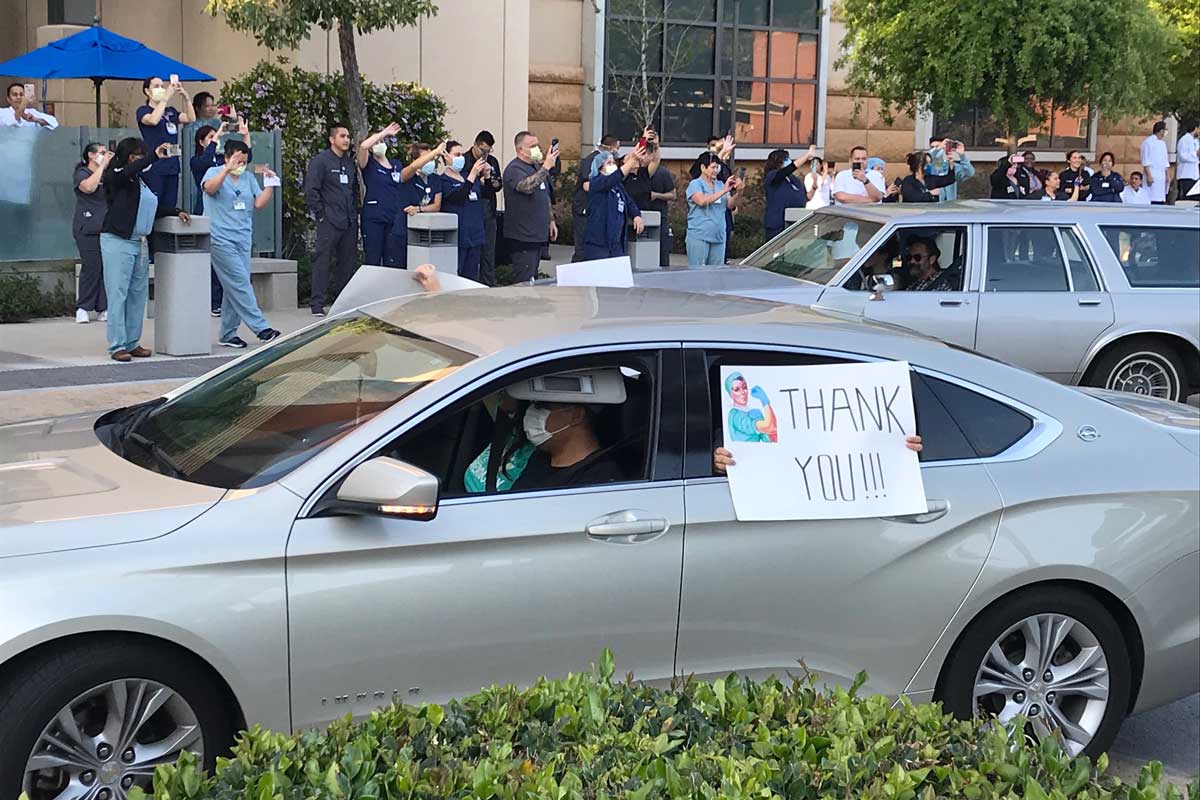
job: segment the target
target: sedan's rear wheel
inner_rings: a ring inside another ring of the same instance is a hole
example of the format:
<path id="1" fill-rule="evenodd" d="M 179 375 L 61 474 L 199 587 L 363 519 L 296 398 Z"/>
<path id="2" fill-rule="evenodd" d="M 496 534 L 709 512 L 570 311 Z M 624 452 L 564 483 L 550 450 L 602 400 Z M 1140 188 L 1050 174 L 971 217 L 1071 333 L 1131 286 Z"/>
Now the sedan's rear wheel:
<path id="1" fill-rule="evenodd" d="M 31 800 L 122 800 L 134 785 L 149 789 L 156 765 L 174 763 L 183 752 L 191 752 L 208 768 L 231 740 L 232 730 L 226 699 L 199 664 L 143 643 L 105 644 L 94 643 L 64 648 L 35 659 L 4 678 L 0 696 L 0 796 L 13 797 L 24 791 Z"/>
<path id="2" fill-rule="evenodd" d="M 1101 355 L 1090 369 L 1085 383 L 1092 386 L 1150 396 L 1181 402 L 1185 399 L 1186 368 L 1173 347 L 1163 341 L 1148 337 L 1138 337 L 1118 344 Z"/>
<path id="3" fill-rule="evenodd" d="M 1004 599 L 980 615 L 965 632 L 947 664 L 940 694 L 948 710 L 963 718 L 993 716 L 1006 724 L 1019 714 L 1027 719 L 1029 733 L 1039 737 L 1055 737 L 1068 754 L 1097 756 L 1111 744 L 1127 710 L 1132 677 L 1125 642 L 1118 625 L 1100 603 L 1085 593 L 1069 587 L 1039 588 Z"/>

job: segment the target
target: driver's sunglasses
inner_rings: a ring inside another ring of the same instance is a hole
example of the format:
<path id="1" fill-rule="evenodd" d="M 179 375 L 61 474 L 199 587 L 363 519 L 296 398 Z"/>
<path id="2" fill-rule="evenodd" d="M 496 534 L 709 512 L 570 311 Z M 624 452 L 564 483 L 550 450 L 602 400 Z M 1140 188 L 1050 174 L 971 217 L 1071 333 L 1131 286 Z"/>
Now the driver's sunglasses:
<path id="1" fill-rule="evenodd" d="M 913 262 L 917 262 L 925 260 L 928 257 L 924 254 L 916 253 L 909 253 L 907 256 L 907 261 Z"/>

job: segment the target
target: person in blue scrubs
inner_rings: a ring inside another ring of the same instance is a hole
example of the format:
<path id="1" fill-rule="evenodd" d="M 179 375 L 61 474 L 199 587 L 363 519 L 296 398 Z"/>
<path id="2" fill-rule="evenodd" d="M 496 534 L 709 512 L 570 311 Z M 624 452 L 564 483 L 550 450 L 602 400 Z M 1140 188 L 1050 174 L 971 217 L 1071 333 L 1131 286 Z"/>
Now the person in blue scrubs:
<path id="1" fill-rule="evenodd" d="M 190 159 L 189 165 L 195 186 L 195 196 L 192 214 L 198 216 L 204 214 L 204 192 L 202 186 L 205 175 L 211 167 L 224 165 L 224 155 L 218 152 L 220 137 L 227 132 L 227 124 L 222 122 L 216 127 L 207 124 L 199 127 L 196 131 L 194 145 L 194 154 Z M 210 268 L 210 289 L 211 315 L 218 318 L 221 314 L 223 290 L 215 269 Z M 249 147 L 250 143 L 249 129 L 244 119 L 239 119 L 239 132 L 244 143 Z"/>
<path id="2" fill-rule="evenodd" d="M 1113 170 L 1115 163 L 1115 155 L 1111 152 L 1104 152 L 1099 159 L 1100 170 L 1092 175 L 1090 184 L 1091 190 L 1091 202 L 1098 202 L 1121 203 L 1121 194 L 1126 186 L 1121 174 Z"/>
<path id="3" fill-rule="evenodd" d="M 583 256 L 584 261 L 626 256 L 626 219 L 632 218 L 635 231 L 640 234 L 644 228 L 640 210 L 624 188 L 624 178 L 649 162 L 648 150 L 640 144 L 635 150 L 624 158 L 619 168 L 611 152 L 601 150 L 593 159 L 588 183 L 586 223 Z"/>
<path id="4" fill-rule="evenodd" d="M 367 137 L 358 145 L 357 162 L 362 174 L 365 196 L 361 219 L 364 264 L 370 265 L 394 267 L 398 266 L 390 234 L 399 207 L 401 179 L 401 166 L 387 158 L 388 138 L 394 138 L 400 130 L 400 126 L 394 122 L 380 131 Z"/>
<path id="5" fill-rule="evenodd" d="M 807 203 L 807 190 L 802 179 L 794 174 L 815 156 L 815 148 L 810 146 L 807 153 L 800 158 L 789 162 L 787 150 L 778 149 L 771 152 L 767 158 L 764 181 L 766 200 L 764 215 L 765 241 L 769 241 L 786 229 L 785 210 L 792 208 L 804 208 Z"/>
<path id="6" fill-rule="evenodd" d="M 434 149 L 425 144 L 417 143 L 410 146 L 409 163 L 401 169 L 398 209 L 393 222 L 389 246 L 394 254 L 395 266 L 407 269 L 407 229 L 408 217 L 421 213 L 435 213 L 441 210 L 442 197 L 440 180 L 436 173 L 437 160 L 447 149 L 445 141 Z"/>
<path id="7" fill-rule="evenodd" d="M 688 221 L 685 241 L 689 266 L 724 265 L 728 232 L 725 222 L 726 210 L 736 206 L 741 195 L 736 192 L 739 185 L 736 176 L 730 176 L 727 182 L 721 181 L 718 176 L 723 165 L 721 159 L 713 153 L 705 153 L 698 158 L 699 176 L 688 185 L 685 195 L 688 203 Z"/>
<path id="8" fill-rule="evenodd" d="M 183 125 L 194 121 L 194 112 L 187 92 L 179 83 L 166 85 L 160 76 L 144 79 L 143 88 L 148 103 L 138 108 L 136 114 L 139 131 L 149 151 L 156 151 L 161 144 L 179 145 L 179 130 Z M 178 155 L 157 159 L 142 179 L 163 205 L 174 207 L 178 201 L 179 176 L 181 172 L 181 159 Z M 170 105 L 177 95 L 182 98 L 182 112 Z"/>
<path id="9" fill-rule="evenodd" d="M 277 338 L 281 333 L 270 327 L 257 304 L 250 282 L 250 266 L 254 210 L 264 208 L 270 201 L 272 188 L 261 188 L 254 174 L 246 170 L 250 150 L 243 141 L 231 140 L 225 144 L 225 164 L 209 168 L 202 181 L 211 220 L 211 262 L 224 288 L 219 339 L 221 345 L 237 349 L 247 348 L 246 342 L 236 335 L 242 321 L 264 342 Z"/>
<path id="10" fill-rule="evenodd" d="M 468 174 L 464 177 L 462 171 L 465 167 L 465 156 L 462 145 L 457 142 L 451 141 L 446 143 L 446 152 L 442 155 L 443 171 L 440 177 L 442 196 L 442 210 L 447 213 L 455 213 L 458 219 L 458 276 L 479 281 L 482 250 L 486 238 L 483 202 L 483 181 L 490 175 L 491 167 L 485 159 L 476 160 Z"/>

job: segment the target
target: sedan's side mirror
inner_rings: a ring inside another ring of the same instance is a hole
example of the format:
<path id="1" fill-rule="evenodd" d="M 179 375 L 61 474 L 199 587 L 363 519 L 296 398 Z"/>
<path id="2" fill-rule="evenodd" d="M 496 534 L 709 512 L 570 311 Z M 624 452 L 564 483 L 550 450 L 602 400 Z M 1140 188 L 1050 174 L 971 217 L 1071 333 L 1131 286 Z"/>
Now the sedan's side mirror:
<path id="1" fill-rule="evenodd" d="M 407 519 L 428 520 L 436 516 L 438 497 L 438 481 L 436 477 L 417 467 L 389 457 L 376 457 L 360 464 L 350 472 L 337 492 L 340 510 L 351 513 L 376 514 Z"/>
<path id="2" fill-rule="evenodd" d="M 895 281 L 892 275 L 884 274 L 880 275 L 874 275 L 869 278 L 872 293 L 868 300 L 877 301 L 883 300 L 883 292 L 892 290 L 895 285 Z"/>

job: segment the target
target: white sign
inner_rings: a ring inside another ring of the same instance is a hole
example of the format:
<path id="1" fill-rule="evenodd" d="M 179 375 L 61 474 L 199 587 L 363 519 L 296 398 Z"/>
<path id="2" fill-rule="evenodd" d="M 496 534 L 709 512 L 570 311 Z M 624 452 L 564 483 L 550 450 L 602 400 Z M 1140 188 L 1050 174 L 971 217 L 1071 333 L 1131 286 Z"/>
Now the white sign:
<path id="1" fill-rule="evenodd" d="M 724 444 L 737 464 L 727 469 L 737 520 L 829 519 L 892 516 L 922 513 L 928 511 L 917 453 L 907 448 L 905 437 L 916 433 L 908 364 L 900 361 L 871 364 L 721 367 L 721 389 Z"/>
<path id="2" fill-rule="evenodd" d="M 621 257 L 581 262 L 559 265 L 556 270 L 556 280 L 558 286 L 575 286 L 628 288 L 634 286 L 630 257 Z"/>
<path id="3" fill-rule="evenodd" d="M 277 187 L 281 187 L 282 185 L 281 179 L 277 174 L 263 175 L 263 184 L 264 188 Z"/>

